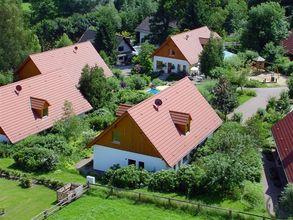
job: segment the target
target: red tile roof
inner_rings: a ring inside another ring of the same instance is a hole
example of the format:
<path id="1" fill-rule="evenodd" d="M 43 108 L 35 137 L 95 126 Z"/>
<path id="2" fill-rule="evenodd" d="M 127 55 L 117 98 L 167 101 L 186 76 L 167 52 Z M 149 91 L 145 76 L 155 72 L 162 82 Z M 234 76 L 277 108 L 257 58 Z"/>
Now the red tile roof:
<path id="1" fill-rule="evenodd" d="M 287 54 L 289 54 L 293 55 L 293 31 L 292 29 L 289 33 L 289 35 L 286 39 L 282 41 L 282 44 Z"/>
<path id="2" fill-rule="evenodd" d="M 75 80 L 76 84 L 78 83 L 80 76 L 81 72 L 85 65 L 88 65 L 92 67 L 96 65 L 102 68 L 106 77 L 113 76 L 111 71 L 90 42 L 84 42 L 73 45 L 44 52 L 30 55 L 29 58 L 34 62 L 36 66 L 42 74 L 46 74 L 62 69 L 66 70 L 66 73 L 70 73 L 71 77 Z"/>
<path id="3" fill-rule="evenodd" d="M 9 140 L 13 143 L 20 141 L 28 136 L 49 128 L 58 120 L 62 118 L 64 112 L 63 107 L 66 100 L 72 103 L 75 114 L 80 114 L 88 111 L 92 109 L 91 105 L 87 102 L 79 91 L 75 86 L 75 82 L 72 78 L 71 75 L 63 70 L 59 70 L 54 72 L 29 78 L 24 80 L 0 87 L 0 98 L 1 102 L 0 109 L 0 126 L 7 136 Z M 50 104 L 49 109 L 49 115 L 43 119 L 35 118 L 32 110 L 30 104 L 32 96 L 47 100 Z M 22 89 L 18 94 L 15 89 L 17 85 L 21 85 Z"/>
<path id="4" fill-rule="evenodd" d="M 127 112 L 134 120 L 145 135 L 157 150 L 169 166 L 173 166 L 210 135 L 222 124 L 221 120 L 213 109 L 190 80 L 187 77 L 179 81 L 169 88 L 155 95 L 127 110 Z M 192 119 L 190 126 L 190 132 L 186 135 L 181 135 L 178 131 L 174 123 L 170 114 L 170 112 L 182 112 L 189 114 Z M 156 99 L 162 100 L 162 105 L 156 107 L 154 104 Z"/>
<path id="5" fill-rule="evenodd" d="M 276 143 L 278 153 L 284 169 L 288 182 L 293 183 L 293 112 L 291 112 L 285 117 L 281 120 L 276 123 L 272 128 L 272 132 Z"/>
<path id="6" fill-rule="evenodd" d="M 176 45 L 185 57 L 188 62 L 192 65 L 197 63 L 199 60 L 199 56 L 203 49 L 202 44 L 203 43 L 207 42 L 207 40 L 211 37 L 212 33 L 215 38 L 220 38 L 220 37 L 217 33 L 210 31 L 208 27 L 204 25 L 204 27 L 199 28 L 185 32 L 175 35 L 171 36 L 171 38 Z"/>
<path id="7" fill-rule="evenodd" d="M 122 115 L 124 113 L 130 108 L 132 107 L 132 105 L 126 104 L 120 104 L 116 112 L 116 116 L 118 116 L 118 117 Z"/>

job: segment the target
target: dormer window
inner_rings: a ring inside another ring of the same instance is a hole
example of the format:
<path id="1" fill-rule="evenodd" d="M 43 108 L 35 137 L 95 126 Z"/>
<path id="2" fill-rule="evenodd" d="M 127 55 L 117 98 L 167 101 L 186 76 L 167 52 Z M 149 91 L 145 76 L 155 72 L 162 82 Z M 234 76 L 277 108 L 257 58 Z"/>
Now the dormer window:
<path id="1" fill-rule="evenodd" d="M 190 131 L 190 124 L 192 119 L 190 115 L 191 114 L 180 112 L 174 111 L 170 111 L 170 115 L 175 126 L 180 134 L 185 135 Z"/>
<path id="2" fill-rule="evenodd" d="M 49 115 L 49 108 L 50 104 L 46 100 L 38 98 L 31 97 L 30 100 L 31 104 L 31 108 L 34 114 L 37 118 L 43 118 Z"/>

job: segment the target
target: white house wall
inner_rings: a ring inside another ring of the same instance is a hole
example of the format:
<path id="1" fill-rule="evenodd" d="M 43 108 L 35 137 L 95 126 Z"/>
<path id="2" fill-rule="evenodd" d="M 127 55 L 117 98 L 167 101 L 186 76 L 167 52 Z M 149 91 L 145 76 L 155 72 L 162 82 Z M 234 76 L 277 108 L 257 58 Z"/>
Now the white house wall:
<path id="1" fill-rule="evenodd" d="M 136 166 L 138 166 L 138 162 L 144 162 L 144 169 L 145 169 L 152 172 L 170 168 L 167 165 L 162 159 L 155 157 L 140 154 L 121 150 L 107 147 L 99 145 L 95 145 L 94 148 L 94 156 L 93 160 L 94 164 L 94 169 L 96 170 L 105 171 L 115 164 L 119 164 L 122 168 L 128 165 L 128 159 L 135 160 L 136 162 Z"/>
<path id="2" fill-rule="evenodd" d="M 175 67 L 176 68 L 171 71 L 173 72 L 178 72 L 182 71 L 177 69 L 179 63 L 182 69 L 184 64 L 186 67 L 186 71 L 189 72 L 190 70 L 190 66 L 188 62 L 184 60 L 182 60 L 170 58 L 158 56 L 154 56 L 153 61 L 153 67 L 154 71 L 161 71 L 157 69 L 157 61 L 159 61 L 163 62 L 164 65 L 163 70 L 166 74 L 168 71 L 168 63 L 172 63 Z"/>
<path id="3" fill-rule="evenodd" d="M 132 50 L 127 43 L 123 40 L 122 39 L 118 47 L 123 47 L 124 48 L 123 51 L 118 51 L 119 54 L 120 53 L 127 53 L 132 52 Z M 118 50 L 118 48 L 116 49 Z"/>
<path id="4" fill-rule="evenodd" d="M 150 34 L 150 32 L 142 31 L 140 31 L 139 34 L 140 39 L 138 40 L 140 40 L 140 44 L 144 42 L 146 37 Z"/>

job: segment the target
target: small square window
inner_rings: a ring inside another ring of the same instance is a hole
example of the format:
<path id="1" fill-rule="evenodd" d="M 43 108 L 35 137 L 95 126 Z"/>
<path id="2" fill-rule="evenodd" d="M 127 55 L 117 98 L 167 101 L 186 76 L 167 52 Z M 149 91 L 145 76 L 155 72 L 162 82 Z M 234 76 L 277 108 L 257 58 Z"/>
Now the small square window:
<path id="1" fill-rule="evenodd" d="M 136 161 L 131 159 L 128 159 L 128 165 L 136 165 Z"/>
<path id="2" fill-rule="evenodd" d="M 144 169 L 144 162 L 140 161 L 139 160 L 138 166 L 139 168 Z"/>
<path id="3" fill-rule="evenodd" d="M 169 49 L 169 55 L 171 56 L 175 56 L 175 51 L 173 49 Z"/>
<path id="4" fill-rule="evenodd" d="M 124 51 L 124 46 L 119 46 L 118 49 L 118 51 Z"/>
<path id="5" fill-rule="evenodd" d="M 112 142 L 118 144 L 120 144 L 120 140 L 121 136 L 120 138 L 120 132 L 116 130 L 114 132 L 113 130 L 112 137 Z"/>

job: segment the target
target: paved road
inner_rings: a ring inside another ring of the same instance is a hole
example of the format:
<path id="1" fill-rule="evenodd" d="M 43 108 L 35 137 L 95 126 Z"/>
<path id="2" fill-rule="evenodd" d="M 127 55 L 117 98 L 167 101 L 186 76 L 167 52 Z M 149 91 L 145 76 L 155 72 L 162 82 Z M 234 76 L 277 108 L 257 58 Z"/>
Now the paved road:
<path id="1" fill-rule="evenodd" d="M 243 115 L 243 121 L 245 121 L 255 114 L 259 108 L 263 108 L 265 109 L 267 104 L 270 97 L 274 97 L 278 98 L 280 95 L 282 91 L 287 90 L 287 88 L 285 87 L 279 87 L 275 88 L 260 88 L 252 89 L 256 91 L 257 95 L 257 96 L 252 98 L 234 110 L 234 112 L 241 112 Z M 230 117 L 234 114 L 230 114 L 229 117 Z"/>

